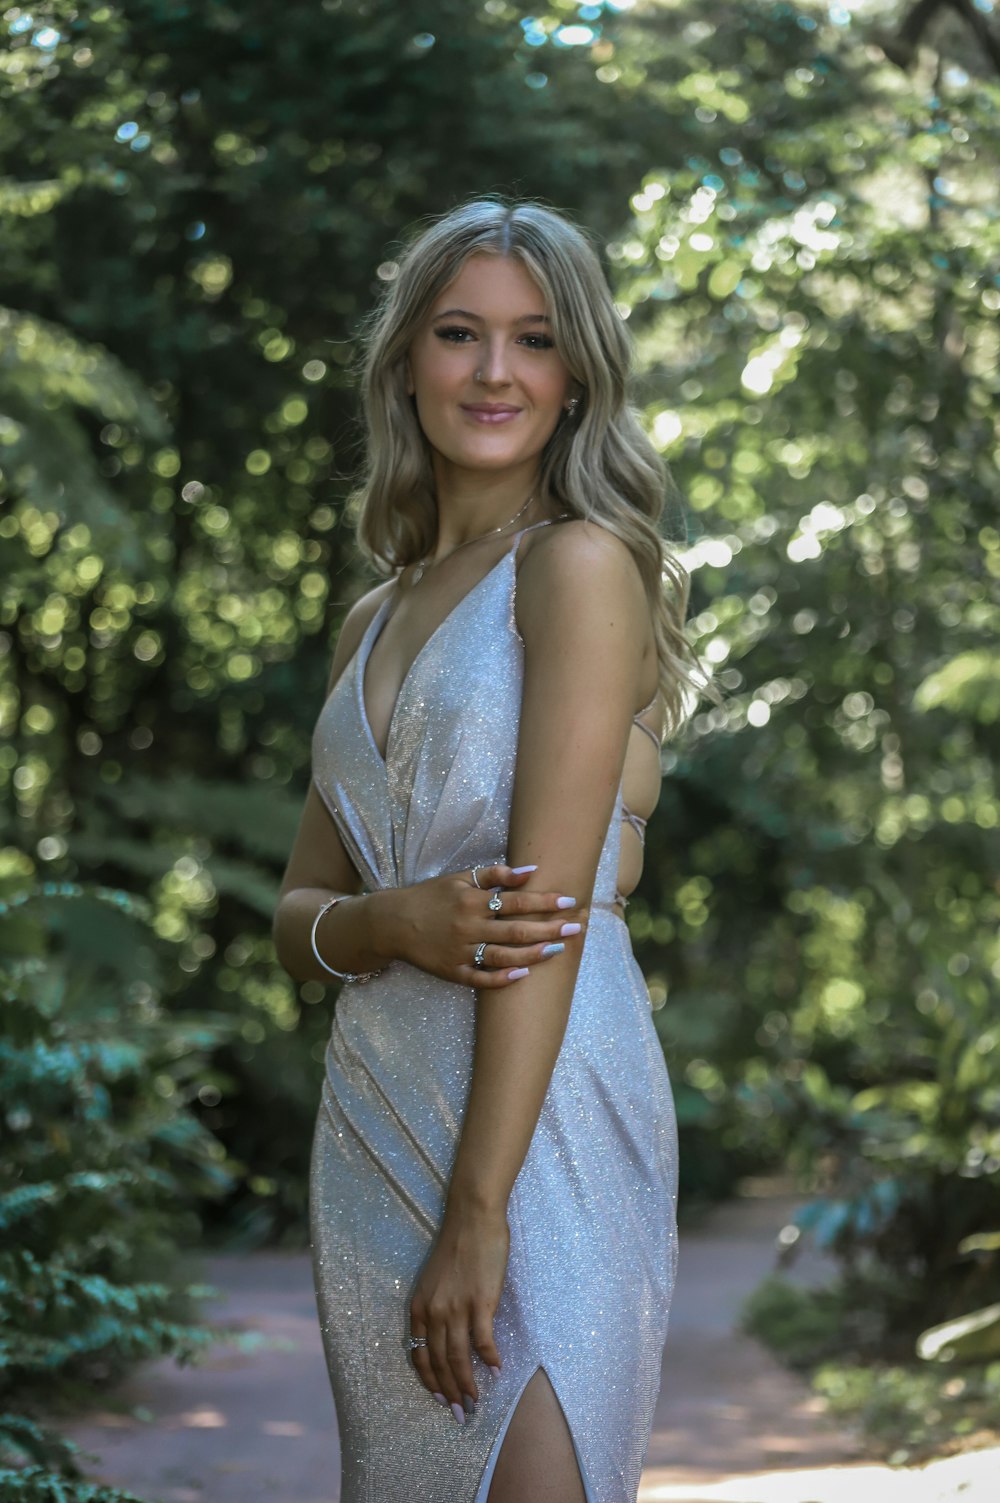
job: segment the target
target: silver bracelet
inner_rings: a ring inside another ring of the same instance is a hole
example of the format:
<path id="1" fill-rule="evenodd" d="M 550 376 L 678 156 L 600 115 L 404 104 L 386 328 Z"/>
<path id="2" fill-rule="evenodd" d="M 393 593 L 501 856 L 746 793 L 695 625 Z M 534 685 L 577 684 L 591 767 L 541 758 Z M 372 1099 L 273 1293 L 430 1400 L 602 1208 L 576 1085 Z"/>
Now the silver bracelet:
<path id="1" fill-rule="evenodd" d="M 382 969 L 361 973 L 342 972 L 328 965 L 318 951 L 316 937 L 319 921 L 326 912 L 347 897 L 355 894 L 344 894 L 330 899 L 321 906 L 313 922 L 310 938 L 312 950 L 319 964 L 331 975 L 344 982 L 359 983 L 367 982 L 382 974 Z"/>

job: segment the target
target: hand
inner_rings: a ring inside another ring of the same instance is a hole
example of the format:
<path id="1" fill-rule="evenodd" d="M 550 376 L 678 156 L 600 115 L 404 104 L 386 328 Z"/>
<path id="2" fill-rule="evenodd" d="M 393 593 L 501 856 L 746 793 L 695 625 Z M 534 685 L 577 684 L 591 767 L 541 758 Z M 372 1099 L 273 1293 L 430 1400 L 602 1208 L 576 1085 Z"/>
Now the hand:
<path id="1" fill-rule="evenodd" d="M 525 975 L 530 964 L 551 958 L 542 953 L 546 946 L 583 943 L 588 913 L 574 905 L 559 907 L 560 893 L 504 891 L 499 914 L 489 910 L 490 888 L 515 889 L 526 882 L 531 872 L 515 873 L 509 865 L 497 864 L 475 868 L 482 890 L 473 883 L 471 869 L 425 880 L 398 890 L 395 900 L 398 929 L 394 936 L 393 955 L 435 976 L 480 990 L 505 986 Z M 483 968 L 473 967 L 474 953 L 481 941 L 488 941 Z M 564 932 L 575 924 L 580 927 L 575 934 Z"/>
<path id="2" fill-rule="evenodd" d="M 443 1395 L 459 1424 L 480 1395 L 472 1368 L 472 1351 L 498 1372 L 502 1360 L 494 1342 L 493 1319 L 499 1302 L 509 1254 L 509 1230 L 504 1214 L 478 1210 L 459 1213 L 446 1212 L 436 1241 L 422 1269 L 410 1303 L 410 1336 L 427 1336 L 428 1346 L 412 1351 L 413 1364 L 422 1383 L 432 1395 Z"/>

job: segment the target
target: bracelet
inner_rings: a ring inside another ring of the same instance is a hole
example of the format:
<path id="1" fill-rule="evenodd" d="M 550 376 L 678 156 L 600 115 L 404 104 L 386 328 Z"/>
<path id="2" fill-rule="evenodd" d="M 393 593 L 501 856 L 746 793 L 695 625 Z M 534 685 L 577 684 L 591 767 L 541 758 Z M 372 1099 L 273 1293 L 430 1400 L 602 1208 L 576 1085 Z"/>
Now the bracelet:
<path id="1" fill-rule="evenodd" d="M 312 950 L 318 962 L 328 972 L 343 982 L 360 983 L 368 982 L 381 974 L 382 969 L 361 973 L 342 972 L 328 965 L 318 951 L 316 936 L 319 921 L 326 912 L 347 897 L 355 894 L 344 894 L 330 899 L 321 906 L 313 922 L 310 938 Z"/>

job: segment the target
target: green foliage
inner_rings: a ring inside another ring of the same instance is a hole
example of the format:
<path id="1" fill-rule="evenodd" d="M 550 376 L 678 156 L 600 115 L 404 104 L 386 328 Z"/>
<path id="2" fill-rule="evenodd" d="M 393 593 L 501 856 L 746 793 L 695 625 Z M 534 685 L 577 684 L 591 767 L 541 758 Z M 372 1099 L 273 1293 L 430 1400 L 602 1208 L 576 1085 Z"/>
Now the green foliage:
<path id="1" fill-rule="evenodd" d="M 898 1346 L 900 1360 L 890 1364 L 884 1357 L 894 1319 L 908 1313 L 891 1276 L 883 1271 L 879 1279 L 844 1274 L 825 1287 L 803 1287 L 778 1274 L 763 1281 L 745 1303 L 741 1315 L 742 1328 L 766 1344 L 785 1364 L 810 1375 L 812 1385 L 832 1413 L 864 1429 L 868 1448 L 899 1462 L 925 1457 L 966 1444 L 996 1442 L 1000 1387 L 1000 1362 L 977 1360 L 962 1364 L 917 1362 L 902 1342 Z"/>
<path id="2" fill-rule="evenodd" d="M 93 879 L 145 892 L 184 979 L 168 1002 L 175 1012 L 224 1006 L 238 1024 L 216 1055 L 197 1112 L 242 1166 L 224 1217 L 245 1241 L 303 1233 L 307 1155 L 329 1022 L 320 985 L 297 987 L 276 967 L 268 922 L 302 802 L 311 731 L 329 668 L 330 642 L 360 585 L 342 501 L 358 451 L 351 369 L 358 320 L 391 268 L 394 242 L 414 220 L 475 191 L 514 189 L 575 207 L 600 235 L 613 231 L 659 127 L 635 80 L 600 78 L 623 22 L 609 10 L 596 28 L 594 48 L 561 45 L 555 18 L 574 19 L 576 7 L 559 4 L 536 35 L 521 6 L 429 0 L 418 16 L 395 0 L 328 0 L 290 10 L 268 4 L 186 6 L 163 0 L 93 6 L 49 0 L 0 18 L 0 302 L 11 308 L 0 365 L 0 414 L 10 391 L 17 464 L 0 449 L 0 641 L 0 712 L 12 733 L 0 769 L 13 813 L 4 831 L 11 871 Z M 122 528 L 101 511 L 110 496 Z"/>
<path id="3" fill-rule="evenodd" d="M 897 1463 L 918 1460 L 966 1446 L 998 1442 L 997 1415 L 1000 1410 L 1000 1362 L 944 1374 L 940 1369 L 908 1365 L 864 1364 L 840 1361 L 823 1363 L 814 1375 L 814 1387 L 832 1415 L 863 1426 L 869 1445 Z"/>
<path id="4" fill-rule="evenodd" d="M 850 1348 L 864 1336 L 868 1323 L 867 1312 L 857 1310 L 846 1287 L 839 1285 L 816 1289 L 796 1285 L 786 1278 L 774 1275 L 762 1281 L 745 1303 L 740 1317 L 743 1329 L 764 1342 L 790 1367 L 808 1369 L 828 1357 Z"/>
<path id="5" fill-rule="evenodd" d="M 179 1247 L 194 1242 L 199 1229 L 196 1200 L 226 1192 L 230 1181 L 223 1151 L 189 1109 L 210 1050 L 225 1033 L 224 1019 L 173 1017 L 161 1009 L 162 961 L 149 939 L 147 906 L 118 891 L 51 884 L 19 893 L 0 906 L 0 1149 L 0 1406 L 12 1410 L 0 1418 L 0 1490 L 5 1498 L 109 1499 L 119 1496 L 58 1480 L 76 1473 L 71 1451 L 31 1418 L 30 1409 L 114 1376 L 136 1358 L 172 1353 L 184 1361 L 211 1338 L 188 1318 L 198 1287 L 177 1288 L 174 1269 Z"/>
<path id="6" fill-rule="evenodd" d="M 0 1413 L 0 1481 L 4 1503 L 68 1503 L 143 1503 L 132 1494 L 86 1482 L 81 1473 L 78 1447 L 55 1436 L 52 1432 L 20 1414 Z"/>
<path id="7" fill-rule="evenodd" d="M 996 885 L 998 731 L 994 700 L 1000 569 L 997 396 L 1000 223 L 992 187 L 1000 170 L 1000 90 L 993 65 L 968 32 L 937 28 L 908 72 L 887 39 L 791 5 L 745 7 L 729 26 L 687 27 L 672 57 L 650 53 L 665 110 L 680 117 L 697 95 L 701 128 L 684 161 L 651 166 L 631 201 L 634 217 L 609 251 L 639 349 L 647 420 L 696 516 L 687 561 L 695 577 L 691 632 L 728 698 L 699 714 L 672 752 L 657 825 L 670 836 L 647 850 L 646 914 L 637 905 L 633 925 L 674 1075 L 707 1100 L 719 1139 L 737 1156 L 754 1152 L 790 1167 L 821 1193 L 800 1222 L 857 1277 L 892 1276 L 903 1337 L 996 1300 L 1000 1265 L 959 1254 L 960 1241 L 995 1225 L 1000 1205 L 1000 1077 L 997 1072 L 1000 893 Z"/>
<path id="8" fill-rule="evenodd" d="M 539 15 L 513 3 L 431 0 L 419 17 L 393 0 L 335 0 L 296 9 L 154 2 L 84 8 L 50 0 L 31 19 L 7 13 L 0 131 L 0 292 L 9 310 L 0 376 L 18 462 L 1 464 L 0 712 L 13 731 L 0 763 L 11 804 L 1 871 L 29 882 L 40 869 L 142 888 L 179 968 L 164 1002 L 178 1023 L 213 1002 L 236 1022 L 191 1094 L 192 1110 L 232 1153 L 239 1175 L 224 1218 L 247 1241 L 302 1233 L 307 1155 L 328 1021 L 321 985 L 294 986 L 276 967 L 267 922 L 308 777 L 309 742 L 339 621 L 360 587 L 342 500 L 357 453 L 352 340 L 407 225 L 475 190 L 512 188 L 570 207 L 605 240 L 616 296 L 636 335 L 645 417 L 690 504 L 691 634 L 728 696 L 666 754 L 667 779 L 630 921 L 677 1092 L 685 1195 L 722 1192 L 742 1170 L 786 1164 L 824 1193 L 804 1223 L 898 1319 L 904 1335 L 996 1302 L 998 1267 L 960 1247 L 997 1223 L 1000 1122 L 993 996 L 998 975 L 996 642 L 1000 539 L 997 527 L 998 88 L 981 28 L 925 5 L 918 51 L 911 18 L 781 4 L 589 6 L 555 0 Z M 118 541 L 102 530 L 98 481 L 124 519 Z"/>
<path id="9" fill-rule="evenodd" d="M 917 1342 L 917 1354 L 926 1360 L 946 1362 L 1000 1357 L 1000 1302 L 923 1331 Z"/>

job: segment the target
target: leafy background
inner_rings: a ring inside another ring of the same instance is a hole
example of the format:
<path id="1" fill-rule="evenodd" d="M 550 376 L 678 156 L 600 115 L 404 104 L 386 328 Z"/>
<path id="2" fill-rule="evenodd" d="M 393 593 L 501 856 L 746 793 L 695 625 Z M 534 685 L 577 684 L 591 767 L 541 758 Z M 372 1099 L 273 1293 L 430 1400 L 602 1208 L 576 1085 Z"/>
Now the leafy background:
<path id="1" fill-rule="evenodd" d="M 366 586 L 343 503 L 360 453 L 353 366 L 358 323 L 421 218 L 479 191 L 506 191 L 547 200 L 592 228 L 636 345 L 636 396 L 685 500 L 679 545 L 693 575 L 691 638 L 714 667 L 725 703 L 701 709 L 666 754 L 641 887 L 629 910 L 633 941 L 647 978 L 681 1113 L 684 1206 L 731 1194 L 744 1174 L 785 1172 L 811 1197 L 789 1239 L 815 1236 L 839 1261 L 825 1326 L 814 1302 L 793 1321 L 787 1351 L 808 1365 L 848 1349 L 864 1368 L 827 1371 L 827 1389 L 856 1386 L 885 1361 L 911 1366 L 922 1329 L 957 1320 L 927 1349 L 919 1380 L 938 1382 L 931 1351 L 974 1356 L 967 1389 L 1000 1394 L 1000 31 L 992 0 L 918 0 L 918 4 L 549 3 L 542 13 L 502 0 L 327 0 L 295 7 L 138 1 L 12 7 L 0 17 L 0 893 L 4 984 L 2 1211 L 37 1264 L 106 1282 L 67 1325 L 88 1332 L 156 1264 L 164 1280 L 128 1320 L 49 1363 L 71 1381 L 143 1351 L 186 1349 L 170 1254 L 198 1238 L 245 1246 L 302 1242 L 305 1170 L 332 995 L 277 967 L 269 925 L 308 776 L 309 740 L 344 610 Z M 23 1357 L 55 1331 L 55 1287 L 10 1263 L 0 1282 L 14 1336 L 0 1365 L 9 1394 L 26 1388 Z M 63 1183 L 78 1141 L 110 1222 L 143 1205 L 133 1244 L 97 1245 L 86 1215 L 54 1216 L 39 1186 Z M 764 1291 L 755 1319 L 773 1337 L 790 1295 Z M 43 1477 L 56 1461 L 22 1427 L 12 1442 Z M 118 893 L 118 928 L 96 921 Z"/>

